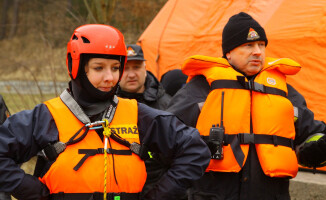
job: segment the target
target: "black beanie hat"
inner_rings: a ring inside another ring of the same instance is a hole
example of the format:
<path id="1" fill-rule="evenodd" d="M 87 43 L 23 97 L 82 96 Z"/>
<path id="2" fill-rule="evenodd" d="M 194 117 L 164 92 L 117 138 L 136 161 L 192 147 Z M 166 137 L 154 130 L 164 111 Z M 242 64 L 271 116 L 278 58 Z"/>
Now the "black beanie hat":
<path id="1" fill-rule="evenodd" d="M 265 46 L 267 46 L 268 41 L 264 30 L 257 21 L 252 18 L 251 16 L 246 13 L 242 12 L 239 12 L 241 13 L 232 16 L 224 27 L 222 35 L 222 43 L 223 57 L 226 58 L 226 54 L 235 48 L 245 43 L 256 41 L 265 41 Z"/>

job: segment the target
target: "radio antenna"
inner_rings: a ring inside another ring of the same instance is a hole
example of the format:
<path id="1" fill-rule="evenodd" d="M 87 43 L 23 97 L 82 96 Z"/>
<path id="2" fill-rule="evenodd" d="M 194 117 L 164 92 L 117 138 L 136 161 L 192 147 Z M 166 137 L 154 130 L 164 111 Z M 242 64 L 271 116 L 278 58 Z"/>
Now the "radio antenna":
<path id="1" fill-rule="evenodd" d="M 224 128 L 223 127 L 223 114 L 224 100 L 224 91 L 222 91 L 221 104 L 221 118 L 219 119 L 221 119 L 220 123 L 220 127 Z"/>

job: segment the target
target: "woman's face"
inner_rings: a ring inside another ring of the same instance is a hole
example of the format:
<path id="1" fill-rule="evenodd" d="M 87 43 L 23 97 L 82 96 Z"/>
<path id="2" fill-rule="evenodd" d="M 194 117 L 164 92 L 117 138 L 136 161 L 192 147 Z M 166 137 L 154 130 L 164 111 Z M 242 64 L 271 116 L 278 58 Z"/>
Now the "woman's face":
<path id="1" fill-rule="evenodd" d="M 85 67 L 85 71 L 88 78 L 90 82 L 93 86 L 101 91 L 106 92 L 108 92 L 112 90 L 112 89 L 117 83 L 119 79 L 119 71 L 120 63 L 119 61 L 114 59 L 98 58 L 91 58 L 88 62 Z"/>

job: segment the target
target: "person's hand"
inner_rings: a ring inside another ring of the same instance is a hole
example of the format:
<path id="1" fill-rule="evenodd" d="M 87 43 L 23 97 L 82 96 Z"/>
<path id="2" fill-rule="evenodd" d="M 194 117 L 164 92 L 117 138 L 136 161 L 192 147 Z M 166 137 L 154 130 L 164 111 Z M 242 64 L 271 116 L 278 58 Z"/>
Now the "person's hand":
<path id="1" fill-rule="evenodd" d="M 213 142 L 204 140 L 204 141 L 207 145 L 211 153 L 211 155 L 213 155 L 217 152 L 218 148 L 218 147 L 215 142 L 214 144 Z"/>
<path id="2" fill-rule="evenodd" d="M 306 167 L 311 167 L 315 168 L 318 167 L 322 167 L 326 165 L 326 135 L 322 134 L 316 134 L 308 139 L 300 149 L 299 148 L 298 155 L 298 163 Z"/>
<path id="3" fill-rule="evenodd" d="M 38 178 L 28 174 L 25 174 L 25 175 L 20 185 L 12 192 L 12 196 L 16 198 L 16 199 L 31 200 L 48 200 L 49 198 L 49 194 L 50 194 L 49 190 L 46 185 L 39 181 Z"/>

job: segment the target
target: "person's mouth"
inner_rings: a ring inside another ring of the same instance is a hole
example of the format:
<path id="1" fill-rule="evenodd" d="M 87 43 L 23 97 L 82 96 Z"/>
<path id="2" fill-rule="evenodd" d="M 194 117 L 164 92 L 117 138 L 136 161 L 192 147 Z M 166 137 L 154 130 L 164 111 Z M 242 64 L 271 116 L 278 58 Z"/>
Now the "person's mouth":
<path id="1" fill-rule="evenodd" d="M 133 84 L 137 82 L 136 80 L 132 80 L 128 81 L 128 83 Z"/>
<path id="2" fill-rule="evenodd" d="M 100 87 L 98 88 L 100 91 L 107 92 L 111 91 L 112 87 Z"/>
<path id="3" fill-rule="evenodd" d="M 252 59 L 254 60 L 250 60 L 249 62 L 254 65 L 261 65 L 262 63 L 263 62 L 259 59 Z"/>

